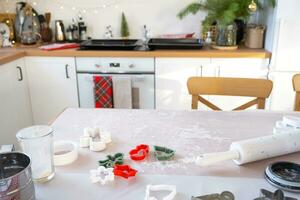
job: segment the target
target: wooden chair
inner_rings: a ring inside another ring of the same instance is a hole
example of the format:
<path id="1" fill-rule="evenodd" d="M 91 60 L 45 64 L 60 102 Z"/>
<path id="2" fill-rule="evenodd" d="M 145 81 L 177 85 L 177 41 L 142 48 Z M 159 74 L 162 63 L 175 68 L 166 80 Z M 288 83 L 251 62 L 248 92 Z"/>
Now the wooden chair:
<path id="1" fill-rule="evenodd" d="M 297 74 L 293 76 L 293 86 L 295 93 L 296 91 L 295 100 L 294 107 L 294 111 L 300 111 L 300 74 Z"/>
<path id="2" fill-rule="evenodd" d="M 251 97 L 255 97 L 255 99 L 238 107 L 232 110 L 243 110 L 257 104 L 257 109 L 265 109 L 265 101 L 269 96 L 272 90 L 273 85 L 272 81 L 263 79 L 232 78 L 198 77 L 192 77 L 188 79 L 187 85 L 189 92 L 192 96 L 192 109 L 198 109 L 198 101 L 199 101 L 210 108 L 214 110 L 221 110 L 220 108 L 199 95 L 213 95 L 234 96 Z"/>

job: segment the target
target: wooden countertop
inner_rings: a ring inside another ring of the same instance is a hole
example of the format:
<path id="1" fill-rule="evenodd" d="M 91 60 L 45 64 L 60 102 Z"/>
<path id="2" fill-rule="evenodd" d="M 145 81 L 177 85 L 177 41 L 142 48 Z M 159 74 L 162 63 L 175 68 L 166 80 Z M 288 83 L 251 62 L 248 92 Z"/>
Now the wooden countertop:
<path id="1" fill-rule="evenodd" d="M 2 48 L 2 50 L 0 47 L 0 65 L 10 62 L 23 57 L 27 54 L 24 52 L 26 51 L 13 49 L 9 48 L 11 49 L 6 48 Z"/>
<path id="2" fill-rule="evenodd" d="M 209 49 L 195 50 L 167 50 L 145 51 L 82 51 L 75 49 L 71 49 L 51 51 L 45 51 L 41 50 L 36 47 L 17 47 L 13 48 L 4 48 L 0 49 L 0 65 L 14 60 L 26 56 L 35 56 L 68 57 L 174 57 L 172 58 L 178 57 L 185 58 L 183 57 L 192 58 L 254 58 L 271 58 L 271 53 L 263 49 L 251 49 L 241 48 L 237 50 L 225 51 Z"/>

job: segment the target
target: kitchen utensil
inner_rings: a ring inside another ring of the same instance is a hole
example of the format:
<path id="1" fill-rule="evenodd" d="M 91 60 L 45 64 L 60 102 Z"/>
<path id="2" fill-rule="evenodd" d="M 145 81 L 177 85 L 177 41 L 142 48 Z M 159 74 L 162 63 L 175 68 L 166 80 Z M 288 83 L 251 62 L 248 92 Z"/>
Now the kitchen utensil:
<path id="1" fill-rule="evenodd" d="M 269 183 L 280 189 L 295 192 L 300 192 L 300 165 L 295 163 L 285 162 L 278 162 L 270 165 L 266 168 L 265 173 L 265 177 Z"/>
<path id="2" fill-rule="evenodd" d="M 65 34 L 65 30 L 64 25 L 62 20 L 56 20 L 55 23 L 55 38 L 56 42 L 64 42 L 66 39 Z"/>
<path id="3" fill-rule="evenodd" d="M 289 197 L 285 197 L 283 192 L 281 190 L 277 190 L 273 193 L 267 190 L 263 189 L 261 189 L 261 197 L 253 199 L 256 200 L 298 200 L 295 198 Z"/>
<path id="4" fill-rule="evenodd" d="M 58 141 L 54 143 L 54 165 L 57 166 L 61 166 L 70 164 L 76 160 L 77 160 L 78 156 L 78 150 L 77 146 L 74 142 L 68 141 Z"/>
<path id="5" fill-rule="evenodd" d="M 176 185 L 147 185 L 146 189 L 145 196 L 144 200 L 154 200 L 158 199 L 150 194 L 153 192 L 168 192 L 167 196 L 165 196 L 161 199 L 166 200 L 171 200 L 175 199 L 177 192 L 177 190 Z"/>
<path id="6" fill-rule="evenodd" d="M 21 35 L 21 43 L 25 45 L 31 45 L 36 44 L 39 40 L 40 42 L 41 37 L 42 36 L 38 33 L 30 31 L 23 31 Z"/>
<path id="7" fill-rule="evenodd" d="M 26 155 L 22 153 L 14 152 L 10 152 L 6 153 L 0 153 L 0 200 L 35 200 L 35 192 L 34 185 L 32 181 L 30 164 L 31 164 L 30 158 Z"/>
<path id="8" fill-rule="evenodd" d="M 51 42 L 52 40 L 52 31 L 50 27 L 51 13 L 45 13 L 45 22 L 42 26 L 41 31 L 42 40 L 45 42 Z"/>
<path id="9" fill-rule="evenodd" d="M 228 191 L 225 191 L 219 194 L 218 193 L 212 194 L 201 196 L 196 197 L 192 197 L 191 200 L 233 200 L 235 199 L 234 194 Z"/>
<path id="10" fill-rule="evenodd" d="M 17 15 L 15 23 L 16 34 L 18 42 L 22 42 L 22 37 L 23 37 L 24 44 L 32 44 L 33 41 L 37 39 L 25 39 L 24 40 L 24 36 L 22 36 L 23 31 L 25 35 L 31 35 L 35 38 L 38 33 L 39 35 L 41 29 L 39 20 L 38 15 L 38 14 L 29 4 L 22 2 L 18 2 L 17 5 Z M 32 34 L 29 34 L 29 32 L 32 32 Z M 30 36 L 26 37 L 27 38 Z"/>
<path id="11" fill-rule="evenodd" d="M 201 166 L 207 166 L 222 161 L 229 160 L 233 159 L 236 164 L 240 165 L 251 162 L 269 158 L 288 154 L 300 151 L 300 133 L 293 133 L 285 134 L 285 133 L 255 138 L 241 141 L 233 142 L 230 147 L 230 150 L 226 152 L 214 153 L 209 154 L 205 154 L 197 158 L 196 163 Z"/>
<path id="12" fill-rule="evenodd" d="M 80 49 L 83 50 L 134 50 L 138 45 L 138 40 L 89 40 L 82 42 L 80 45 Z"/>
<path id="13" fill-rule="evenodd" d="M 39 182 L 44 182 L 50 180 L 54 177 L 53 146 L 53 131 L 51 127 L 47 126 L 34 126 L 26 128 L 19 131 L 16 135 L 20 145 L 23 152 L 29 155 L 32 161 L 32 172 L 33 180 Z"/>
<path id="14" fill-rule="evenodd" d="M 203 46 L 203 44 L 201 40 L 199 39 L 175 39 L 157 38 L 153 38 L 148 41 L 148 46 L 151 50 L 160 49 L 201 49 Z"/>
<path id="15" fill-rule="evenodd" d="M 66 49 L 77 48 L 80 46 L 76 43 L 55 43 L 53 44 L 46 45 L 39 47 L 39 48 L 43 50 L 50 51 L 57 50 Z"/>

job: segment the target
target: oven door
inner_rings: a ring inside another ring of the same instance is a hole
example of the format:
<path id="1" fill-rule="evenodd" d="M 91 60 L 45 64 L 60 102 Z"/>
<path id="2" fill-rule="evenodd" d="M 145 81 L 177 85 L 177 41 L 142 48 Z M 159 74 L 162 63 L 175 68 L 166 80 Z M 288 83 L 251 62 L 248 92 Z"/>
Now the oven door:
<path id="1" fill-rule="evenodd" d="M 104 76 L 110 76 L 115 77 L 113 76 L 124 77 L 130 77 L 132 84 L 132 98 L 133 108 L 138 109 L 154 109 L 155 102 L 154 81 L 154 74 L 104 74 L 82 73 L 78 73 L 78 83 L 79 101 L 80 107 L 85 108 L 95 108 L 94 95 L 94 87 L 93 76 L 97 75 Z"/>

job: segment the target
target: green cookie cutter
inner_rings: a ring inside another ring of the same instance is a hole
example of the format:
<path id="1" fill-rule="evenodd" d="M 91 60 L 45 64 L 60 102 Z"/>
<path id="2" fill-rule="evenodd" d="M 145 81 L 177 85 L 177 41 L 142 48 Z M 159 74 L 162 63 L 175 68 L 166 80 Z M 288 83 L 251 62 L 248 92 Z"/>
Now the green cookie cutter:
<path id="1" fill-rule="evenodd" d="M 154 153 L 156 158 L 160 161 L 164 161 L 169 160 L 174 157 L 175 153 L 175 151 L 171 149 L 164 147 L 158 146 L 154 146 L 155 153 L 154 151 Z"/>
<path id="2" fill-rule="evenodd" d="M 99 160 L 99 162 L 98 160 L 99 166 L 104 166 L 106 168 L 112 168 L 116 165 L 122 165 L 124 162 L 124 154 L 122 153 L 117 153 L 114 155 L 107 155 L 107 159 L 103 160 Z"/>

